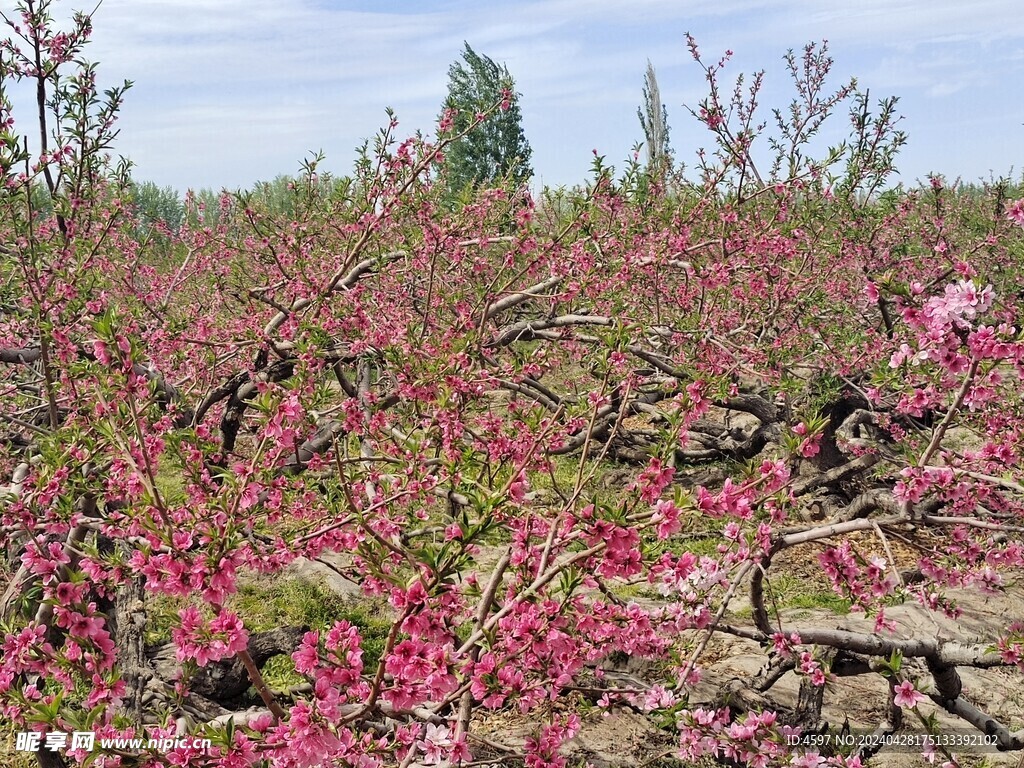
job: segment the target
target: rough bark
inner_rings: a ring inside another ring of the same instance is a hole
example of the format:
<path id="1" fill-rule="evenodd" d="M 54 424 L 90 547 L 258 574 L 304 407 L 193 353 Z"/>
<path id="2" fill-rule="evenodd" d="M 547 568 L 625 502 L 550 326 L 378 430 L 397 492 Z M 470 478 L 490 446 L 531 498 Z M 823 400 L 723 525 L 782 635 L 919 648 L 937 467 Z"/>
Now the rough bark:
<path id="1" fill-rule="evenodd" d="M 127 684 L 121 712 L 135 723 L 141 723 L 143 719 L 143 701 L 147 684 L 153 675 L 146 658 L 144 642 L 144 630 L 147 618 L 143 578 L 139 575 L 126 581 L 117 592 L 114 603 L 112 635 L 118 650 L 118 659 L 122 677 Z"/>
<path id="2" fill-rule="evenodd" d="M 244 665 L 239 659 L 232 657 L 200 668 L 190 679 L 189 688 L 194 693 L 218 703 L 235 699 L 247 690 L 251 683 Z M 257 667 L 261 668 L 273 656 L 294 652 L 308 628 L 304 627 L 285 627 L 253 634 L 249 639 L 248 650 Z M 173 681 L 180 675 L 181 667 L 175 656 L 175 648 L 171 642 L 147 650 L 147 656 L 157 677 L 166 681 Z"/>

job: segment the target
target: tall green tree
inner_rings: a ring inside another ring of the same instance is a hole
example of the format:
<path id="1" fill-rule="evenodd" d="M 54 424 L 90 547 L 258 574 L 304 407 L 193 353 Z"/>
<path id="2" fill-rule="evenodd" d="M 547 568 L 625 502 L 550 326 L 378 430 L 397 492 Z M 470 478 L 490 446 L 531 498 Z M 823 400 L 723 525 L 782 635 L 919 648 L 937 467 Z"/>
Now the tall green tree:
<path id="1" fill-rule="evenodd" d="M 644 131 L 648 165 L 649 169 L 664 169 L 670 161 L 671 153 L 669 142 L 669 130 L 667 120 L 667 109 L 662 101 L 654 68 L 649 59 L 644 79 L 643 98 L 643 105 L 636 111 Z"/>
<path id="2" fill-rule="evenodd" d="M 454 197 L 467 189 L 497 183 L 503 179 L 516 188 L 529 180 L 533 174 L 530 164 L 532 150 L 522 128 L 522 117 L 514 81 L 506 66 L 500 66 L 488 57 L 477 53 L 466 43 L 461 58 L 449 68 L 449 90 L 439 122 L 439 134 L 458 134 L 469 128 L 478 115 L 503 102 L 502 108 L 461 139 L 450 146 L 446 153 L 449 189 Z"/>
<path id="3" fill-rule="evenodd" d="M 131 187 L 131 197 L 135 214 L 141 226 L 147 229 L 158 221 L 163 221 L 172 231 L 177 231 L 183 222 L 184 216 L 184 206 L 177 192 L 170 186 L 161 187 L 152 181 L 134 182 Z"/>

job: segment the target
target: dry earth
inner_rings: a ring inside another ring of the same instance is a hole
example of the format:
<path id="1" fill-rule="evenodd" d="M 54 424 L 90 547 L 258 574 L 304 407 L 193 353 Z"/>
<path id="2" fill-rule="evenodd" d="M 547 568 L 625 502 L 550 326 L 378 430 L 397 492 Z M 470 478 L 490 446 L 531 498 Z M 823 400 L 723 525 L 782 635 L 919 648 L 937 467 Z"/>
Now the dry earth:
<path id="1" fill-rule="evenodd" d="M 673 740 L 642 714 L 624 709 L 608 713 L 585 705 L 582 731 L 566 746 L 571 765 L 611 768 L 676 766 Z M 964 591 L 951 593 L 962 609 L 962 615 L 955 620 L 939 616 L 913 603 L 888 608 L 887 616 L 896 623 L 898 637 L 957 637 L 967 642 L 982 642 L 995 638 L 1011 619 L 1024 617 L 1024 588 L 1016 584 L 1000 595 Z M 719 634 L 708 644 L 701 661 L 704 679 L 690 691 L 690 705 L 711 704 L 727 684 L 756 675 L 767 659 L 760 647 L 752 641 Z M 878 723 L 887 695 L 887 684 L 879 674 L 835 679 L 826 686 L 822 716 L 834 729 L 847 722 L 853 732 L 871 731 Z M 1024 727 L 1024 677 L 1016 668 L 985 670 L 960 670 L 966 698 L 1014 730 Z M 508 712 L 478 713 L 471 732 L 484 739 L 473 744 L 479 758 L 494 758 L 494 765 L 502 765 L 501 752 L 486 745 L 487 741 L 519 749 L 536 730 L 540 719 Z M 873 631 L 873 620 L 856 614 L 838 615 L 819 608 L 783 610 L 782 625 L 788 632 L 805 625 L 865 632 Z M 358 600 L 358 588 L 322 563 L 302 560 L 291 566 L 292 575 L 322 580 L 335 591 Z M 869 760 L 868 765 L 883 768 L 903 768 L 927 764 L 919 754 L 883 750 Z M 961 756 L 963 765 L 1024 766 L 1024 759 L 1018 754 L 964 752 Z M 786 706 L 795 706 L 800 679 L 788 672 L 770 691 L 772 698 Z M 971 732 L 967 725 L 928 703 L 921 710 L 935 713 L 941 724 L 960 732 Z M 821 574 L 809 564 L 794 562 L 782 564 L 804 579 L 821 581 Z M 644 684 L 644 665 L 628 662 L 617 669 L 635 684 Z M 731 606 L 740 617 L 745 614 L 742 598 Z M 908 730 L 916 730 L 907 713 Z M 732 617 L 733 624 L 744 624 L 742 618 Z M 904 667 L 913 676 L 913 665 Z"/>

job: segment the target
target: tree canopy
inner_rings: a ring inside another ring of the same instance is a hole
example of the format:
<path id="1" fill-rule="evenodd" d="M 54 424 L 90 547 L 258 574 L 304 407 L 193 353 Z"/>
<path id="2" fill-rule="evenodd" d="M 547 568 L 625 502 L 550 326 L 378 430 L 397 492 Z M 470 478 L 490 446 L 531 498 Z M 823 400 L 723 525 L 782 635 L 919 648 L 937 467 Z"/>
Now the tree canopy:
<path id="1" fill-rule="evenodd" d="M 636 111 L 644 132 L 648 167 L 652 169 L 662 166 L 669 161 L 671 154 L 667 116 L 667 109 L 662 101 L 654 67 L 648 59 L 644 80 L 643 95 L 643 104 Z"/>
<path id="2" fill-rule="evenodd" d="M 530 163 L 532 150 L 522 128 L 522 116 L 514 81 L 506 66 L 500 66 L 486 55 L 479 54 L 466 42 L 460 59 L 452 64 L 449 70 L 449 90 L 439 121 L 439 136 L 464 135 L 450 145 L 446 153 L 447 187 L 454 196 L 468 188 L 476 188 L 501 182 L 517 188 L 534 175 Z M 478 118 L 496 106 L 500 106 L 498 112 L 482 122 Z"/>

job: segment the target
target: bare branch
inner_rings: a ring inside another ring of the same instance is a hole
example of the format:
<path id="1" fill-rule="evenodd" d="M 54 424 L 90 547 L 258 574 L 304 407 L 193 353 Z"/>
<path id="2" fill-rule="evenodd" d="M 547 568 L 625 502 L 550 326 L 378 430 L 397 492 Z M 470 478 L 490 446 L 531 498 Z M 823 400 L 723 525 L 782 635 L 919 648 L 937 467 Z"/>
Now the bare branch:
<path id="1" fill-rule="evenodd" d="M 555 276 L 529 287 L 511 294 L 490 304 L 485 311 L 485 320 L 491 320 L 507 310 L 555 288 L 564 281 L 565 277 Z"/>

